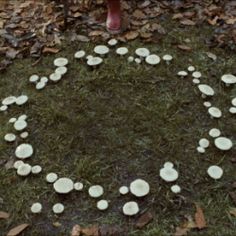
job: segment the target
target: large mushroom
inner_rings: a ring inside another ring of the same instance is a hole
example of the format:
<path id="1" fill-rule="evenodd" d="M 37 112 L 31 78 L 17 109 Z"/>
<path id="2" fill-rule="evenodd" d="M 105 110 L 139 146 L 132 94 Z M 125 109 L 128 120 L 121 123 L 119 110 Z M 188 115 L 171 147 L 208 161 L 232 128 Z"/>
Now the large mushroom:
<path id="1" fill-rule="evenodd" d="M 74 187 L 74 184 L 72 180 L 68 178 L 59 178 L 53 185 L 55 191 L 60 194 L 66 194 L 72 191 Z"/>
<path id="2" fill-rule="evenodd" d="M 199 86 L 198 84 L 198 87 L 201 93 L 202 93 L 202 97 L 205 98 L 209 96 L 213 96 L 215 93 L 213 89 L 213 88 L 208 85 L 204 84 L 200 84 Z"/>
<path id="3" fill-rule="evenodd" d="M 135 50 L 135 54 L 142 59 L 145 58 L 150 55 L 150 51 L 146 48 L 138 48 Z"/>
<path id="4" fill-rule="evenodd" d="M 219 137 L 215 139 L 214 142 L 215 146 L 219 149 L 223 151 L 226 151 L 231 149 L 233 145 L 232 141 L 228 138 L 224 137 Z"/>
<path id="5" fill-rule="evenodd" d="M 68 64 L 68 59 L 66 58 L 58 58 L 54 60 L 54 64 L 56 67 L 60 67 L 65 66 Z"/>
<path id="6" fill-rule="evenodd" d="M 123 56 L 127 54 L 128 52 L 128 48 L 124 47 L 119 47 L 121 48 L 117 48 L 116 53 L 121 56 Z"/>
<path id="7" fill-rule="evenodd" d="M 214 165 L 212 166 L 210 166 L 207 171 L 208 175 L 212 178 L 216 180 L 221 178 L 223 175 L 223 171 L 221 167 Z"/>
<path id="8" fill-rule="evenodd" d="M 145 58 L 146 63 L 150 65 L 155 65 L 159 64 L 161 59 L 160 58 L 158 55 L 152 54 L 148 56 Z"/>
<path id="9" fill-rule="evenodd" d="M 22 164 L 17 168 L 17 174 L 20 176 L 26 176 L 30 174 L 31 172 L 31 166 L 28 164 L 24 164 L 26 163 Z"/>
<path id="10" fill-rule="evenodd" d="M 137 197 L 142 197 L 146 196 L 149 192 L 150 191 L 150 187 L 148 183 L 144 180 L 140 179 L 137 179 L 131 183 L 130 186 L 130 192 Z"/>
<path id="11" fill-rule="evenodd" d="M 164 181 L 168 182 L 172 182 L 177 180 L 179 175 L 177 171 L 173 168 L 167 168 L 165 167 L 161 169 L 160 172 L 160 176 Z"/>
<path id="12" fill-rule="evenodd" d="M 221 81 L 227 85 L 225 86 L 229 86 L 236 83 L 236 76 L 235 76 L 231 74 L 226 74 L 221 77 Z"/>
<path id="13" fill-rule="evenodd" d="M 133 201 L 131 201 L 126 203 L 125 203 L 123 207 L 123 211 L 124 215 L 131 216 L 136 215 L 139 211 L 139 207 L 137 203 Z"/>
<path id="14" fill-rule="evenodd" d="M 102 186 L 98 185 L 94 185 L 90 187 L 88 191 L 89 195 L 90 195 L 90 197 L 94 198 L 98 198 L 103 195 L 104 191 Z"/>
<path id="15" fill-rule="evenodd" d="M 102 57 L 109 53 L 109 48 L 107 46 L 103 45 L 99 45 L 94 48 L 94 52 Z"/>
<path id="16" fill-rule="evenodd" d="M 32 145 L 26 143 L 22 143 L 24 144 L 21 144 L 16 148 L 15 153 L 16 157 L 20 159 L 25 159 L 31 157 L 33 153 L 33 149 Z"/>
<path id="17" fill-rule="evenodd" d="M 222 117 L 222 113 L 220 109 L 216 107 L 210 107 L 208 110 L 208 112 L 212 118 L 218 118 Z"/>

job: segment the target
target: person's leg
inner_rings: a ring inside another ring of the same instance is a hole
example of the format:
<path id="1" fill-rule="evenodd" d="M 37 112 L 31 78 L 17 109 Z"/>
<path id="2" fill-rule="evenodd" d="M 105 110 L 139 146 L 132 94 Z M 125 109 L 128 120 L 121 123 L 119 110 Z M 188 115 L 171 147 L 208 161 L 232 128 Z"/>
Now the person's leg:
<path id="1" fill-rule="evenodd" d="M 112 33 L 118 33 L 120 31 L 121 27 L 121 11 L 120 0 L 107 0 L 107 4 L 108 10 L 106 26 L 107 26 L 107 30 L 111 32 Z"/>

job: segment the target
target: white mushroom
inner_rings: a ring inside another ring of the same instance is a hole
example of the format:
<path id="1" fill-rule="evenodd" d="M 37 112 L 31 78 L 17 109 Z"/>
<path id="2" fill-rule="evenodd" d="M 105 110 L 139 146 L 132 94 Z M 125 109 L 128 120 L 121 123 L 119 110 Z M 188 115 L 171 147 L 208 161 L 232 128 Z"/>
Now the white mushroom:
<path id="1" fill-rule="evenodd" d="M 204 138 L 203 138 L 199 140 L 199 146 L 200 146 L 206 149 L 207 148 L 208 148 L 210 143 L 208 139 Z"/>
<path id="2" fill-rule="evenodd" d="M 52 207 L 54 213 L 56 214 L 60 214 L 64 212 L 64 205 L 60 203 L 58 203 L 54 205 L 53 208 Z"/>
<path id="3" fill-rule="evenodd" d="M 40 165 L 37 165 L 33 166 L 31 170 L 32 174 L 38 174 L 42 171 L 42 167 Z"/>
<path id="4" fill-rule="evenodd" d="M 146 48 L 138 48 L 135 50 L 135 54 L 138 56 L 142 59 L 143 58 L 145 58 L 150 55 L 150 51 Z"/>
<path id="5" fill-rule="evenodd" d="M 64 58 L 58 58 L 54 60 L 54 65 L 58 67 L 65 66 L 68 64 L 68 59 Z"/>
<path id="6" fill-rule="evenodd" d="M 41 213 L 42 209 L 42 204 L 37 202 L 38 203 L 34 203 L 31 207 L 31 212 L 35 214 Z"/>
<path id="7" fill-rule="evenodd" d="M 53 183 L 58 179 L 58 175 L 55 173 L 49 173 L 48 175 L 47 173 L 46 180 L 48 183 Z"/>
<path id="8" fill-rule="evenodd" d="M 185 71 L 180 71 L 176 74 L 181 77 L 182 77 L 182 78 L 187 76 L 189 74 Z"/>
<path id="9" fill-rule="evenodd" d="M 28 100 L 28 96 L 26 95 L 22 95 L 16 98 L 16 104 L 20 106 L 21 105 L 25 104 Z"/>
<path id="10" fill-rule="evenodd" d="M 103 61 L 103 59 L 99 57 L 93 57 L 89 59 L 88 59 L 87 63 L 89 66 L 96 67 L 102 63 Z"/>
<path id="11" fill-rule="evenodd" d="M 147 195 L 150 191 L 150 187 L 148 183 L 144 180 L 140 179 L 136 179 L 135 181 L 131 182 L 130 187 L 130 192 L 137 197 L 143 197 Z"/>
<path id="12" fill-rule="evenodd" d="M 236 108 L 236 97 L 234 98 L 233 98 L 231 102 L 233 106 L 235 106 Z"/>
<path id="13" fill-rule="evenodd" d="M 20 136 L 22 139 L 26 139 L 29 135 L 29 133 L 28 132 L 24 132 L 20 134 Z"/>
<path id="14" fill-rule="evenodd" d="M 22 119 L 18 119 L 14 124 L 14 126 L 15 130 L 20 131 L 26 128 L 27 126 L 27 122 L 26 121 Z"/>
<path id="15" fill-rule="evenodd" d="M 180 193 L 181 191 L 181 189 L 179 185 L 175 185 L 171 186 L 171 191 L 176 194 Z"/>
<path id="16" fill-rule="evenodd" d="M 37 83 L 35 88 L 38 90 L 43 90 L 41 89 L 45 88 L 46 84 L 45 82 L 41 82 L 41 81 Z"/>
<path id="17" fill-rule="evenodd" d="M 26 163 L 19 165 L 19 167 L 17 169 L 17 174 L 20 176 L 26 176 L 30 174 L 31 172 L 31 166 L 28 164 L 24 164 Z"/>
<path id="18" fill-rule="evenodd" d="M 160 171 L 160 176 L 164 181 L 168 182 L 172 182 L 178 179 L 179 174 L 178 173 L 174 168 L 162 168 Z"/>
<path id="19" fill-rule="evenodd" d="M 114 46 L 117 45 L 118 41 L 115 39 L 110 39 L 108 42 L 109 47 L 110 46 Z"/>
<path id="20" fill-rule="evenodd" d="M 98 185 L 93 185 L 95 186 L 91 186 L 88 191 L 88 192 L 90 196 L 90 197 L 95 198 L 97 198 L 103 195 L 104 191 L 102 186 Z"/>
<path id="21" fill-rule="evenodd" d="M 216 180 L 221 178 L 223 174 L 223 171 L 221 167 L 214 165 L 212 166 L 210 166 L 207 171 L 208 175 L 212 178 Z"/>
<path id="22" fill-rule="evenodd" d="M 18 117 L 18 120 L 26 120 L 27 119 L 27 115 L 25 114 L 21 115 Z"/>
<path id="23" fill-rule="evenodd" d="M 97 202 L 97 208 L 102 211 L 107 209 L 109 205 L 107 200 L 101 200 Z"/>
<path id="24" fill-rule="evenodd" d="M 232 114 L 236 114 L 236 107 L 230 107 L 229 112 Z"/>
<path id="25" fill-rule="evenodd" d="M 93 56 L 92 55 L 88 55 L 87 57 L 86 55 L 86 60 L 89 60 L 93 58 Z"/>
<path id="26" fill-rule="evenodd" d="M 55 191 L 58 193 L 62 194 L 66 194 L 72 191 L 74 187 L 74 184 L 72 180 L 68 178 L 60 178 L 55 182 L 54 182 L 53 186 Z"/>
<path id="27" fill-rule="evenodd" d="M 132 62 L 134 61 L 134 57 L 133 56 L 129 56 L 127 60 L 127 61 L 131 63 Z"/>
<path id="28" fill-rule="evenodd" d="M 31 75 L 29 79 L 29 82 L 34 83 L 35 83 L 39 80 L 39 76 L 35 74 L 33 75 Z"/>
<path id="29" fill-rule="evenodd" d="M 191 81 L 195 84 L 200 84 L 200 80 L 195 78 Z"/>
<path id="30" fill-rule="evenodd" d="M 16 97 L 14 96 L 8 96 L 10 97 L 6 97 L 2 102 L 2 104 L 8 106 L 14 104 L 16 101 Z"/>
<path id="31" fill-rule="evenodd" d="M 161 60 L 159 56 L 154 54 L 152 54 L 148 56 L 145 58 L 146 63 L 150 65 L 155 65 L 159 64 Z"/>
<path id="32" fill-rule="evenodd" d="M 8 108 L 9 107 L 5 105 L 1 105 L 3 106 L 0 106 L 0 111 L 6 111 Z"/>
<path id="33" fill-rule="evenodd" d="M 167 64 L 171 63 L 169 62 L 173 60 L 173 57 L 170 55 L 167 54 L 162 57 L 162 58 Z"/>
<path id="34" fill-rule="evenodd" d="M 94 50 L 95 53 L 101 56 L 103 56 L 109 53 L 109 48 L 107 46 L 103 45 L 99 45 L 95 47 Z"/>
<path id="35" fill-rule="evenodd" d="M 121 186 L 119 189 L 120 194 L 124 195 L 128 193 L 129 192 L 129 188 L 126 186 Z"/>
<path id="36" fill-rule="evenodd" d="M 189 66 L 188 69 L 189 72 L 191 72 L 195 71 L 195 67 L 193 66 Z"/>
<path id="37" fill-rule="evenodd" d="M 62 75 L 58 73 L 53 72 L 55 73 L 52 73 L 49 77 L 50 80 L 54 82 L 58 82 L 60 79 L 61 81 Z"/>
<path id="38" fill-rule="evenodd" d="M 11 123 L 15 123 L 17 119 L 15 117 L 11 117 L 13 118 L 10 118 L 8 122 Z"/>
<path id="39" fill-rule="evenodd" d="M 236 76 L 235 76 L 231 74 L 226 74 L 221 77 L 221 81 L 223 82 L 228 86 L 229 86 L 236 83 Z"/>
<path id="40" fill-rule="evenodd" d="M 213 96 L 215 93 L 213 89 L 208 85 L 204 84 L 200 84 L 199 86 L 198 84 L 198 87 L 204 98 L 207 96 Z"/>
<path id="41" fill-rule="evenodd" d="M 212 128 L 209 132 L 209 136 L 214 137 L 212 138 L 216 138 L 220 136 L 221 134 L 220 130 L 216 128 Z"/>
<path id="42" fill-rule="evenodd" d="M 211 102 L 205 101 L 203 104 L 204 106 L 208 108 L 212 106 Z"/>
<path id="43" fill-rule="evenodd" d="M 132 216 L 137 214 L 139 211 L 139 207 L 137 203 L 133 201 L 131 201 L 126 203 L 125 203 L 123 207 L 123 214 L 128 216 Z"/>
<path id="44" fill-rule="evenodd" d="M 76 182 L 74 185 L 74 189 L 77 191 L 82 191 L 84 186 L 83 187 L 83 183 L 79 182 Z"/>
<path id="45" fill-rule="evenodd" d="M 117 48 L 116 53 L 121 56 L 123 56 L 127 54 L 128 52 L 128 48 L 124 47 L 119 47 L 121 48 Z"/>
<path id="46" fill-rule="evenodd" d="M 48 78 L 46 76 L 42 76 L 44 77 L 41 77 L 40 81 L 41 83 L 45 83 L 45 85 L 48 81 Z"/>
<path id="47" fill-rule="evenodd" d="M 19 161 L 15 161 L 13 167 L 16 169 L 18 169 L 20 165 L 24 164 L 25 163 L 21 160 L 17 160 Z"/>
<path id="48" fill-rule="evenodd" d="M 164 168 L 173 168 L 174 166 L 174 164 L 173 163 L 168 161 L 169 162 L 165 162 L 164 164 Z"/>
<path id="49" fill-rule="evenodd" d="M 16 139 L 16 135 L 12 133 L 9 133 L 4 136 L 4 140 L 8 142 L 14 142 Z"/>
<path id="50" fill-rule="evenodd" d="M 20 159 L 25 159 L 31 157 L 33 153 L 33 149 L 32 145 L 24 143 L 22 144 L 21 144 L 16 148 L 15 153 L 16 157 L 18 157 Z"/>
<path id="51" fill-rule="evenodd" d="M 202 154 L 206 152 L 204 151 L 206 151 L 204 147 L 199 146 L 198 148 L 197 146 L 197 151 Z"/>
<path id="52" fill-rule="evenodd" d="M 231 149 L 233 145 L 232 141 L 228 138 L 224 137 L 220 137 L 216 138 L 214 142 L 216 147 L 221 150 L 224 151 L 230 150 Z"/>
<path id="53" fill-rule="evenodd" d="M 220 109 L 216 107 L 210 107 L 208 110 L 208 112 L 211 116 L 213 118 L 218 118 L 222 117 L 222 113 Z"/>
<path id="54" fill-rule="evenodd" d="M 65 75 L 67 72 L 67 67 L 63 66 L 61 67 L 56 68 L 55 72 L 56 74 Z"/>
<path id="55" fill-rule="evenodd" d="M 202 74 L 200 73 L 202 72 L 196 71 L 192 73 L 192 77 L 197 79 L 201 78 Z"/>
<path id="56" fill-rule="evenodd" d="M 140 58 L 135 58 L 134 60 L 137 64 L 141 64 L 141 62 L 142 62 Z"/>
<path id="57" fill-rule="evenodd" d="M 80 50 L 78 51 L 74 54 L 74 56 L 76 59 L 80 59 L 86 56 L 84 55 L 86 54 L 84 50 Z"/>

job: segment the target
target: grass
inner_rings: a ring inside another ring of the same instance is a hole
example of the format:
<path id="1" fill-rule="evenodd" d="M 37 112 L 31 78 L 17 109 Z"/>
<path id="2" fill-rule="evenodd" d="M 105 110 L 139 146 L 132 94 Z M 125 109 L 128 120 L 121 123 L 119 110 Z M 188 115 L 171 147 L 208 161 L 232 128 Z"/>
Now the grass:
<path id="1" fill-rule="evenodd" d="M 12 169 L 7 170 L 3 164 L 14 158 L 14 149 L 21 140 L 11 145 L 0 142 L 1 165 L 0 174 L 1 183 L 0 196 L 3 200 L 1 209 L 11 214 L 10 219 L 1 221 L 0 230 L 4 236 L 11 227 L 28 222 L 31 226 L 22 235 L 67 235 L 74 224 L 87 225 L 96 223 L 121 226 L 125 231 L 122 235 L 141 236 L 172 235 L 176 227 L 182 224 L 186 215 L 194 215 L 194 203 L 198 202 L 204 210 L 208 225 L 207 229 L 201 232 L 191 231 L 190 235 L 235 235 L 236 220 L 228 214 L 228 210 L 233 204 L 228 195 L 231 190 L 231 184 L 235 179 L 235 168 L 229 160 L 235 155 L 235 149 L 226 153 L 218 152 L 212 144 L 205 155 L 201 155 L 196 152 L 197 141 L 203 137 L 208 138 L 208 131 L 214 127 L 219 127 L 223 134 L 232 139 L 235 145 L 235 120 L 228 112 L 231 99 L 236 95 L 236 88 L 227 89 L 222 86 L 219 79 L 222 74 L 233 70 L 236 62 L 235 56 L 232 52 L 218 48 L 210 51 L 217 55 L 217 61 L 210 60 L 205 53 L 209 51 L 203 40 L 212 32 L 207 26 L 184 29 L 172 22 L 165 25 L 169 33 L 157 44 L 144 44 L 153 52 L 162 56 L 167 52 L 174 56 L 175 61 L 169 66 L 162 64 L 154 68 L 144 65 L 128 64 L 125 58 L 118 58 L 113 51 L 98 70 L 90 71 L 84 64 L 73 59 L 73 53 L 81 47 L 91 54 L 94 44 L 77 43 L 72 45 L 65 43 L 57 57 L 64 56 L 70 59 L 69 72 L 59 84 L 50 84 L 42 91 L 38 92 L 27 82 L 31 74 L 49 75 L 53 70 L 53 61 L 56 56 L 47 56 L 34 68 L 30 59 L 18 60 L 0 78 L 0 93 L 2 99 L 10 94 L 14 95 L 27 94 L 30 98 L 29 103 L 21 108 L 12 105 L 7 114 L 0 115 L 1 128 L 0 133 L 1 137 L 14 129 L 7 122 L 10 118 L 24 113 L 28 115 L 30 137 L 26 140 L 35 147 L 35 155 L 28 161 L 31 165 L 38 164 L 43 166 L 43 174 L 20 179 Z M 142 230 L 137 230 L 134 225 L 138 217 L 127 219 L 121 213 L 122 206 L 126 201 L 135 199 L 131 196 L 119 197 L 118 188 L 122 185 L 127 185 L 136 178 L 143 178 L 151 184 L 151 194 L 143 200 L 138 200 L 142 212 L 148 210 L 154 213 L 154 221 Z M 96 201 L 89 198 L 86 191 L 62 196 L 55 194 L 50 184 L 46 184 L 45 177 L 48 172 L 55 172 L 61 177 L 69 177 L 83 182 L 86 190 L 91 184 L 102 184 L 105 189 L 104 198 L 111 201 L 109 210 L 103 213 L 96 210 Z M 202 81 L 212 86 L 216 91 L 216 95 L 211 102 L 223 110 L 224 116 L 221 120 L 210 120 L 197 89 L 189 78 L 183 79 L 177 78 L 176 73 L 191 64 L 203 73 Z M 174 196 L 170 191 L 170 185 L 163 182 L 159 177 L 159 170 L 165 161 L 173 161 L 181 176 L 177 182 L 183 189 L 181 196 Z M 219 164 L 225 171 L 223 179 L 215 182 L 208 178 L 206 170 L 211 164 Z M 30 209 L 31 204 L 36 201 L 43 202 L 43 213 L 38 216 L 31 216 Z M 64 203 L 66 210 L 62 216 L 54 216 L 51 209 L 56 202 Z M 184 44 L 187 37 L 191 41 L 189 45 L 194 49 L 191 53 L 178 50 L 174 45 Z M 143 46 L 143 42 L 135 41 L 128 45 L 131 54 L 139 46 Z M 54 222 L 59 222 L 61 226 L 55 226 Z"/>

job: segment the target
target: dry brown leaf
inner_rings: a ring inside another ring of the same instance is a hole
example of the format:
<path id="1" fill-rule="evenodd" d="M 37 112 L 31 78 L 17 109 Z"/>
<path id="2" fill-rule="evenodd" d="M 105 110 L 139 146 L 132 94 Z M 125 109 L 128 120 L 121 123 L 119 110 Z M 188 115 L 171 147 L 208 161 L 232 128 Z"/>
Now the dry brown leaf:
<path id="1" fill-rule="evenodd" d="M 138 19 L 142 19 L 145 18 L 145 14 L 140 10 L 138 9 L 134 11 L 133 16 Z"/>
<path id="2" fill-rule="evenodd" d="M 13 228 L 8 232 L 7 236 L 17 236 L 18 235 L 30 225 L 28 224 L 22 224 L 20 225 L 19 225 Z"/>
<path id="3" fill-rule="evenodd" d="M 10 217 L 10 214 L 6 212 L 2 211 L 0 211 L 0 219 L 6 219 Z"/>
<path id="4" fill-rule="evenodd" d="M 172 18 L 173 19 L 182 19 L 183 18 L 183 14 L 181 13 L 176 13 L 178 14 L 174 14 Z"/>
<path id="5" fill-rule="evenodd" d="M 143 214 L 139 217 L 139 218 L 136 224 L 137 229 L 138 228 L 142 228 L 148 224 L 153 220 L 153 214 L 152 216 L 151 212 L 147 212 Z"/>
<path id="6" fill-rule="evenodd" d="M 179 22 L 183 25 L 190 26 L 194 26 L 196 23 L 191 20 L 187 19 L 183 19 Z"/>
<path id="7" fill-rule="evenodd" d="M 51 53 L 55 54 L 59 52 L 59 49 L 55 48 L 48 47 L 44 47 L 42 52 L 45 53 Z"/>
<path id="8" fill-rule="evenodd" d="M 124 35 L 124 36 L 126 40 L 132 40 L 136 39 L 139 35 L 139 32 L 135 31 L 130 31 L 128 32 Z"/>
<path id="9" fill-rule="evenodd" d="M 178 48 L 184 51 L 190 51 L 193 49 L 191 47 L 184 45 L 177 45 Z"/>
<path id="10" fill-rule="evenodd" d="M 236 217 L 236 208 L 232 208 L 229 212 L 230 214 Z"/>
<path id="11" fill-rule="evenodd" d="M 71 235 L 72 236 L 80 236 L 81 232 L 81 227 L 79 225 L 75 225 L 72 230 Z"/>
<path id="12" fill-rule="evenodd" d="M 207 227 L 205 217 L 203 211 L 200 206 L 196 204 L 196 209 L 195 218 L 195 222 L 198 229 L 202 229 Z"/>
<path id="13" fill-rule="evenodd" d="M 176 230 L 174 236 L 183 236 L 187 235 L 187 234 L 189 230 L 188 228 L 176 227 Z"/>
<path id="14" fill-rule="evenodd" d="M 99 229 L 98 225 L 94 225 L 92 226 L 87 228 L 83 228 L 82 231 L 82 233 L 86 236 L 99 236 Z"/>

